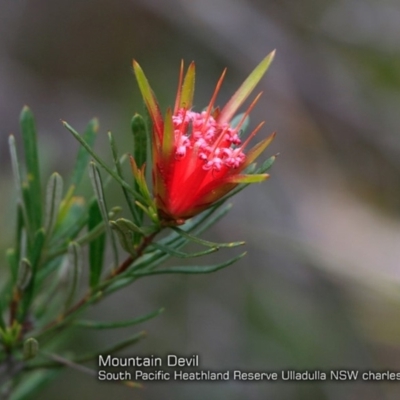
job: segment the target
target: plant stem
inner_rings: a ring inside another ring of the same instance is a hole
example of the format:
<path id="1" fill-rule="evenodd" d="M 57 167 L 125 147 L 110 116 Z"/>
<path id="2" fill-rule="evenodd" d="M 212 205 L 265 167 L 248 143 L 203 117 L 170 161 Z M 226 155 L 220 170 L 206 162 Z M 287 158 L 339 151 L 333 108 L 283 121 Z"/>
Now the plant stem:
<path id="1" fill-rule="evenodd" d="M 132 263 L 142 255 L 147 246 L 151 243 L 153 239 L 159 232 L 160 231 L 155 231 L 155 232 L 151 234 L 148 236 L 144 237 L 142 241 L 136 250 L 136 255 L 127 257 L 123 263 L 114 271 L 110 274 L 106 281 L 120 274 L 126 270 Z"/>
<path id="2" fill-rule="evenodd" d="M 81 299 L 65 312 L 61 316 L 44 327 L 40 334 L 47 332 L 52 329 L 59 328 L 65 323 L 65 319 L 74 313 L 79 310 L 84 306 L 91 300 L 95 298 L 103 289 L 109 285 L 114 278 L 121 274 L 135 261 L 142 256 L 144 251 L 151 243 L 154 238 L 161 230 L 157 230 L 149 235 L 144 237 L 139 245 L 136 250 L 136 254 L 134 256 L 130 255 L 113 271 L 106 277 L 102 285 L 93 292 L 89 292 Z"/>

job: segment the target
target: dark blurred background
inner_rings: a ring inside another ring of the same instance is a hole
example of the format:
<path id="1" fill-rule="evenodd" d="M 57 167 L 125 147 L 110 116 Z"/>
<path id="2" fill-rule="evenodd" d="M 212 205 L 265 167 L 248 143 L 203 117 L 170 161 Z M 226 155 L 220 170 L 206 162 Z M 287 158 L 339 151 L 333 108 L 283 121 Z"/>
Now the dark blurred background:
<path id="1" fill-rule="evenodd" d="M 121 149 L 129 151 L 131 141 L 129 126 L 132 114 L 143 109 L 130 64 L 134 57 L 143 67 L 163 107 L 173 103 L 180 60 L 196 60 L 197 76 L 195 107 L 203 109 L 224 66 L 229 70 L 218 101 L 222 105 L 263 57 L 276 47 L 277 57 L 259 87 L 265 93 L 252 116 L 252 127 L 262 120 L 268 121 L 258 138 L 276 130 L 279 134 L 267 154 L 280 153 L 269 181 L 251 187 L 233 199 L 234 209 L 206 237 L 219 240 L 246 240 L 247 256 L 234 266 L 210 276 L 164 276 L 140 281 L 91 311 L 91 317 L 104 320 L 130 318 L 165 305 L 166 311 L 157 319 L 146 323 L 148 338 L 126 354 L 200 354 L 202 369 L 227 370 L 338 369 L 387 370 L 400 371 L 400 133 L 400 4 L 395 0 L 368 1 L 362 0 L 170 0 L 0 1 L 0 114 L 1 250 L 12 245 L 14 196 L 7 145 L 8 133 L 18 133 L 18 116 L 23 104 L 28 104 L 36 115 L 44 177 L 56 170 L 65 176 L 73 163 L 78 145 L 60 123 L 60 117 L 81 131 L 92 116 L 99 117 L 101 126 L 97 150 L 108 159 L 106 132 L 112 129 Z M 306 400 L 399 399 L 400 383 L 235 383 L 147 383 L 145 390 L 133 390 L 117 384 L 102 384 L 76 371 L 66 371 L 36 399 L 189 399 L 302 399 Z M 103 348 L 132 332 L 131 328 L 115 332 L 76 334 L 77 351 L 95 347 Z M 120 204 L 122 197 L 110 194 L 109 206 Z M 229 257 L 225 252 L 212 260 Z"/>

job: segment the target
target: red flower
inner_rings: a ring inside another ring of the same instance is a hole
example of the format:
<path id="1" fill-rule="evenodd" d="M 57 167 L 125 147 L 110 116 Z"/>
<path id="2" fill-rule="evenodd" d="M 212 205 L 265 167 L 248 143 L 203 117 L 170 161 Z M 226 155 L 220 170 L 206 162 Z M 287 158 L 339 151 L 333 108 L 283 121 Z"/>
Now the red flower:
<path id="1" fill-rule="evenodd" d="M 263 140 L 246 153 L 244 151 L 246 146 L 262 126 L 262 121 L 243 143 L 239 136 L 243 123 L 261 95 L 257 96 L 235 126 L 230 125 L 231 120 L 237 110 L 246 99 L 267 70 L 274 56 L 272 51 L 255 69 L 223 108 L 214 108 L 215 101 L 225 75 L 225 69 L 218 82 L 210 102 L 205 111 L 199 113 L 192 110 L 195 75 L 195 64 L 191 63 L 183 80 L 183 62 L 181 66 L 178 89 L 174 110 L 168 109 L 163 120 L 157 101 L 139 64 L 135 60 L 133 66 L 138 84 L 153 123 L 152 142 L 153 170 L 153 188 L 156 207 L 162 220 L 178 224 L 206 209 L 240 183 L 260 182 L 268 178 L 269 174 L 255 174 L 251 175 L 242 173 L 263 151 L 271 142 L 275 134 Z"/>

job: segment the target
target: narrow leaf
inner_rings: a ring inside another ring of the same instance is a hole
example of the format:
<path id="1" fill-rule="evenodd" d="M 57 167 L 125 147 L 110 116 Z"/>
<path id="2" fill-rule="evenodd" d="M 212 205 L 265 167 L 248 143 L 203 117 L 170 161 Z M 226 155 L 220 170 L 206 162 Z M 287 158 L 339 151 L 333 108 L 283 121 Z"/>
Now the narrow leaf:
<path id="1" fill-rule="evenodd" d="M 14 136 L 10 134 L 9 139 L 9 145 L 11 160 L 14 179 L 15 186 L 17 195 L 17 201 L 18 205 L 21 210 L 26 228 L 29 231 L 29 225 L 28 214 L 24 200 L 22 182 L 20 168 L 19 164 Z"/>
<path id="2" fill-rule="evenodd" d="M 149 270 L 151 271 L 146 270 L 134 272 L 133 276 L 142 276 L 162 274 L 202 274 L 211 273 L 219 270 L 229 266 L 240 259 L 245 256 L 247 252 L 244 252 L 238 256 L 227 261 L 219 264 L 206 266 L 180 266 L 155 270 Z"/>
<path id="3" fill-rule="evenodd" d="M 77 157 L 73 171 L 71 177 L 71 183 L 75 188 L 78 187 L 83 177 L 90 160 L 89 154 L 84 147 L 80 147 L 78 151 Z M 82 137 L 85 142 L 91 148 L 93 148 L 96 138 L 99 127 L 99 123 L 97 118 L 93 118 L 88 124 Z"/>
<path id="4" fill-rule="evenodd" d="M 164 125 L 164 130 L 162 146 L 162 152 L 163 156 L 167 159 L 171 156 L 174 146 L 174 131 L 172 117 L 172 112 L 170 108 L 168 108 L 166 113 Z"/>
<path id="5" fill-rule="evenodd" d="M 67 310 L 69 309 L 74 299 L 78 289 L 83 266 L 83 260 L 81 248 L 76 242 L 71 242 L 68 249 L 68 264 L 69 286 L 68 290 L 65 304 L 64 309 Z"/>
<path id="6" fill-rule="evenodd" d="M 238 193 L 248 186 L 251 183 L 242 183 L 244 184 L 239 184 L 237 187 L 215 203 L 214 202 L 214 206 L 218 206 L 222 204 L 230 198 Z M 264 161 L 260 168 L 256 170 L 256 173 L 263 173 L 269 169 L 272 165 L 276 159 L 276 155 L 271 157 Z M 250 173 L 254 171 L 255 163 L 253 163 L 245 170 L 249 173 Z"/>
<path id="7" fill-rule="evenodd" d="M 53 369 L 51 370 L 46 370 L 42 369 L 40 370 L 31 372 L 28 374 L 23 374 L 25 375 L 22 380 L 13 391 L 12 396 L 9 400 L 26 400 L 31 399 L 34 394 L 40 390 L 57 376 L 60 372 Z"/>
<path id="8" fill-rule="evenodd" d="M 275 50 L 268 55 L 261 62 L 252 72 L 235 93 L 222 110 L 219 116 L 218 120 L 221 124 L 225 123 L 229 123 L 232 118 L 239 107 L 240 107 L 250 94 L 268 69 L 275 55 Z"/>
<path id="9" fill-rule="evenodd" d="M 45 222 L 45 230 L 48 237 L 52 232 L 57 220 L 57 217 L 62 199 L 63 183 L 62 177 L 57 173 L 53 173 L 50 177 L 47 185 L 46 194 Z"/>
<path id="10" fill-rule="evenodd" d="M 246 242 L 241 242 L 221 243 L 216 243 L 204 240 L 190 234 L 181 229 L 176 227 L 172 227 L 173 230 L 183 237 L 184 237 L 191 241 L 210 247 L 215 247 L 219 248 L 222 247 L 229 247 L 227 248 L 236 247 L 244 244 Z"/>
<path id="11" fill-rule="evenodd" d="M 114 261 L 114 269 L 119 265 L 118 252 L 116 242 L 112 231 L 108 223 L 108 214 L 104 192 L 101 177 L 98 169 L 96 165 L 92 161 L 90 164 L 89 174 L 91 179 L 93 188 L 96 195 L 100 211 L 103 219 L 106 223 L 106 229 L 110 238 L 112 246 L 113 257 Z"/>
<path id="12" fill-rule="evenodd" d="M 112 322 L 101 322 L 82 320 L 77 321 L 72 324 L 82 328 L 97 329 L 112 329 L 132 326 L 144 322 L 153 318 L 161 314 L 164 310 L 164 308 L 160 308 L 160 309 L 139 317 L 132 319 L 124 321 Z"/>
<path id="13" fill-rule="evenodd" d="M 166 261 L 171 255 L 162 255 L 161 251 L 155 251 L 154 254 L 148 254 L 143 256 L 140 262 L 133 266 L 130 270 L 126 271 L 126 279 L 121 279 L 122 277 L 117 281 L 108 286 L 104 291 L 104 295 L 108 295 L 125 287 L 130 284 L 135 280 L 139 278 L 132 275 L 135 271 L 147 269 L 147 271 L 155 269 L 159 265 Z M 197 217 L 190 220 L 182 227 L 189 232 L 195 231 L 196 234 L 200 234 L 205 231 L 225 215 L 231 209 L 231 205 L 229 204 L 223 207 L 219 206 L 214 206 Z M 161 241 L 163 243 L 173 244 L 175 249 L 182 247 L 189 241 L 175 232 L 173 232 Z"/>
<path id="14" fill-rule="evenodd" d="M 224 180 L 225 182 L 236 183 L 244 183 L 248 184 L 253 183 L 258 183 L 263 181 L 269 178 L 269 174 L 243 174 L 241 175 L 236 175 L 229 177 Z"/>
<path id="15" fill-rule="evenodd" d="M 141 235 L 142 236 L 147 234 L 151 232 L 149 232 L 145 231 L 145 228 L 142 228 L 138 226 L 131 221 L 127 219 L 123 218 L 120 218 L 114 222 L 122 228 L 133 233 L 140 233 Z"/>
<path id="16" fill-rule="evenodd" d="M 89 247 L 89 262 L 90 272 L 89 277 L 90 287 L 92 288 L 96 287 L 99 282 L 101 275 L 104 261 L 105 241 L 106 236 L 103 232 L 90 242 Z M 89 208 L 88 231 L 91 232 L 99 226 L 104 226 L 102 215 L 97 201 L 93 202 Z"/>
<path id="17" fill-rule="evenodd" d="M 86 150 L 98 163 L 102 168 L 106 170 L 108 174 L 122 186 L 138 198 L 141 198 L 140 194 L 135 191 L 129 184 L 119 177 L 116 171 L 114 171 L 104 163 L 101 159 L 91 148 L 87 142 L 83 139 L 79 133 L 66 122 L 62 121 L 63 124 L 66 128 L 80 143 Z"/>
<path id="18" fill-rule="evenodd" d="M 243 165 L 243 168 L 245 168 L 258 158 L 258 157 L 271 143 L 277 134 L 274 132 L 269 136 L 255 145 L 254 147 L 249 150 L 246 156 L 246 159 Z"/>
<path id="19" fill-rule="evenodd" d="M 73 239 L 77 239 L 75 241 L 82 246 L 87 244 L 91 242 L 91 241 L 95 239 L 105 231 L 105 223 L 103 222 L 95 227 L 90 231 L 85 234 L 80 236 L 77 238 L 76 237 L 80 230 L 83 229 L 84 225 L 88 223 L 88 220 L 85 219 L 84 223 L 81 227 L 79 222 L 77 222 L 77 229 L 70 235 L 68 234 L 64 235 Z M 56 248 L 52 251 L 47 254 L 46 261 L 50 260 L 65 253 L 67 250 L 68 246 L 61 245 L 63 246 Z M 117 213 L 121 212 L 121 207 L 113 207 L 109 213 L 109 219 L 116 217 Z M 95 199 L 89 204 L 89 209 L 95 201 L 98 201 Z"/>
<path id="20" fill-rule="evenodd" d="M 267 171 L 273 164 L 275 161 L 277 157 L 277 155 L 273 155 L 275 156 L 272 156 L 263 162 L 263 163 L 257 171 L 257 173 L 263 173 Z"/>
<path id="21" fill-rule="evenodd" d="M 33 339 L 32 337 L 27 339 L 24 343 L 23 348 L 23 356 L 24 360 L 28 360 L 32 359 L 36 357 L 39 351 L 39 345 L 38 341 L 34 338 Z"/>
<path id="22" fill-rule="evenodd" d="M 2 329 L 3 331 L 4 332 L 7 328 L 4 318 L 4 312 L 6 308 L 7 308 L 3 302 L 4 300 L 3 301 L 4 297 L 2 292 L 1 294 L 0 299 L 0 333 Z"/>
<path id="23" fill-rule="evenodd" d="M 131 155 L 129 158 L 133 175 L 134 175 L 136 187 L 138 188 L 138 192 L 141 193 L 142 197 L 144 200 L 145 204 L 150 205 L 154 205 L 154 202 L 146 181 L 145 172 L 145 167 L 144 165 L 139 169 L 134 158 Z"/>
<path id="24" fill-rule="evenodd" d="M 15 249 L 13 248 L 9 248 L 6 252 L 6 259 L 10 268 L 12 280 L 14 282 L 16 282 L 18 273 L 18 260 Z"/>
<path id="25" fill-rule="evenodd" d="M 138 63 L 134 59 L 133 66 L 137 82 L 143 98 L 150 115 L 155 128 L 158 134 L 158 137 L 161 138 L 163 130 L 163 122 L 161 113 L 158 104 L 157 100 L 153 92 L 143 71 Z"/>
<path id="26" fill-rule="evenodd" d="M 20 262 L 19 266 L 17 282 L 16 283 L 18 288 L 22 291 L 26 289 L 30 282 L 32 278 L 32 266 L 28 259 L 24 258 Z"/>
<path id="27" fill-rule="evenodd" d="M 193 61 L 189 66 L 183 83 L 180 99 L 180 108 L 190 109 L 192 107 L 193 101 L 194 92 L 195 84 L 195 65 Z"/>
<path id="28" fill-rule="evenodd" d="M 205 231 L 228 213 L 232 206 L 229 204 L 221 208 L 221 204 L 217 206 L 214 206 L 210 209 L 204 212 L 197 217 L 190 220 L 181 228 L 187 232 L 195 232 L 195 235 L 199 235 Z M 167 260 L 170 256 L 169 254 L 165 255 L 158 251 L 155 254 L 143 259 L 132 268 L 132 271 L 138 270 L 147 267 L 153 269 Z M 159 243 L 174 247 L 174 249 L 179 249 L 189 242 L 190 240 L 180 235 L 176 232 L 173 232 L 165 238 L 160 240 Z"/>
<path id="29" fill-rule="evenodd" d="M 133 155 L 137 165 L 139 169 L 146 163 L 147 155 L 147 139 L 148 141 L 146 126 L 145 122 L 142 116 L 138 114 L 135 114 L 132 119 L 131 124 L 131 128 L 133 136 Z"/>
<path id="30" fill-rule="evenodd" d="M 118 176 L 124 181 L 123 174 L 121 164 L 118 154 L 118 152 L 114 138 L 111 132 L 108 132 L 109 142 L 111 147 L 113 158 L 114 163 Z M 141 210 L 136 209 L 135 205 L 132 200 L 131 196 L 128 192 L 126 188 L 122 186 L 123 193 L 133 218 L 138 224 L 140 220 L 140 214 Z M 138 190 L 137 188 L 134 190 Z"/>
<path id="31" fill-rule="evenodd" d="M 134 256 L 136 255 L 136 251 L 133 238 L 134 232 L 128 228 L 126 226 L 115 221 L 110 221 L 110 227 L 117 233 L 121 247 L 127 252 L 131 255 Z"/>
<path id="32" fill-rule="evenodd" d="M 31 250 L 29 254 L 29 259 L 32 265 L 32 267 L 35 271 L 37 269 L 41 256 L 42 251 L 44 242 L 45 240 L 45 233 L 43 227 L 36 232 L 34 242 Z"/>
<path id="33" fill-rule="evenodd" d="M 191 258 L 200 257 L 217 251 L 220 249 L 217 247 L 213 247 L 207 250 L 201 252 L 189 253 L 185 253 L 177 250 L 172 247 L 170 247 L 163 245 L 159 243 L 152 243 L 151 246 L 152 247 L 156 249 L 160 250 L 164 253 L 180 258 Z"/>
<path id="34" fill-rule="evenodd" d="M 33 115 L 30 109 L 25 105 L 20 114 L 20 122 L 22 134 L 27 172 L 27 178 L 29 186 L 29 195 L 30 203 L 26 205 L 29 209 L 29 214 L 31 221 L 33 230 L 36 231 L 41 226 L 42 216 L 41 185 L 40 181 L 39 162 L 37 146 L 36 129 Z"/>
<path id="35" fill-rule="evenodd" d="M 21 314 L 21 319 L 24 318 L 28 310 L 32 300 L 35 288 L 36 276 L 38 267 L 42 252 L 43 247 L 45 240 L 45 233 L 43 228 L 42 228 L 36 232 L 33 243 L 32 247 L 29 252 L 27 258 L 32 268 L 32 276 L 25 290 L 25 291 L 22 303 Z"/>

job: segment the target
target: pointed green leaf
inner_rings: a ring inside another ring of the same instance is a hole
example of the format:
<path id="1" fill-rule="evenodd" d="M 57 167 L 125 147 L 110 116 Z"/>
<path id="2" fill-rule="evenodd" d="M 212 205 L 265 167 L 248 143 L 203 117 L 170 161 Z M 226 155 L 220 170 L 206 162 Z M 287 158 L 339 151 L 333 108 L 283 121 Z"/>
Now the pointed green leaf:
<path id="1" fill-rule="evenodd" d="M 68 274 L 69 286 L 67 294 L 66 301 L 64 306 L 64 310 L 68 310 L 72 304 L 74 300 L 76 294 L 79 287 L 80 279 L 82 273 L 83 265 L 83 259 L 82 252 L 81 248 L 79 244 L 75 242 L 71 242 L 68 249 Z"/>
<path id="2" fill-rule="evenodd" d="M 228 102 L 222 110 L 218 119 L 219 123 L 229 123 L 236 111 L 240 107 L 250 94 L 268 69 L 273 59 L 275 54 L 275 50 L 265 57 L 261 62 L 252 72 Z"/>
<path id="3" fill-rule="evenodd" d="M 71 177 L 71 183 L 75 188 L 78 187 L 84 175 L 90 159 L 89 154 L 84 147 L 80 147 L 78 151 L 77 157 L 73 171 Z M 93 118 L 88 124 L 83 135 L 82 134 L 82 139 L 87 143 L 90 148 L 93 148 L 96 138 L 99 127 L 99 123 L 97 118 Z"/>
<path id="4" fill-rule="evenodd" d="M 87 222 L 87 210 L 84 198 L 79 196 L 73 196 L 69 201 L 67 207 L 59 206 L 64 209 L 60 211 L 54 231 L 52 235 L 50 243 L 62 241 L 65 243 L 70 240 L 75 238 L 80 231 L 86 226 Z M 62 212 L 66 213 L 61 217 Z"/>
<path id="5" fill-rule="evenodd" d="M 90 287 L 92 288 L 96 287 L 99 282 L 101 275 L 103 267 L 104 260 L 105 242 L 106 237 L 103 232 L 90 242 L 89 247 L 89 263 L 90 271 L 89 277 Z M 88 231 L 91 232 L 99 226 L 104 226 L 102 215 L 97 201 L 93 202 L 89 208 Z"/>
<path id="6" fill-rule="evenodd" d="M 180 99 L 180 108 L 190 109 L 192 107 L 195 85 L 195 65 L 193 61 L 189 66 L 183 83 Z"/>
<path id="7" fill-rule="evenodd" d="M 124 180 L 121 164 L 118 154 L 118 152 L 114 138 L 111 132 L 108 132 L 109 141 L 111 148 L 113 156 L 114 165 L 115 165 L 118 176 L 123 180 Z M 133 218 L 137 223 L 141 223 L 140 215 L 141 211 L 136 208 L 134 203 L 132 200 L 131 195 L 126 188 L 122 186 L 123 193 Z M 138 191 L 138 189 L 136 186 L 135 190 Z"/>
<path id="8" fill-rule="evenodd" d="M 14 179 L 15 186 L 17 195 L 17 201 L 18 207 L 21 211 L 26 229 L 30 232 L 29 228 L 29 224 L 28 213 L 24 199 L 23 190 L 23 186 L 21 176 L 20 168 L 19 164 L 14 136 L 10 134 L 9 139 L 9 145 L 11 160 Z M 19 228 L 23 221 L 19 221 L 18 224 Z"/>
<path id="9" fill-rule="evenodd" d="M 135 232 L 130 229 L 124 224 L 122 224 L 118 222 L 119 220 L 115 221 L 110 221 L 110 225 L 111 227 L 117 234 L 122 248 L 131 255 L 134 256 L 136 255 L 136 250 L 135 248 L 133 236 Z"/>
<path id="10" fill-rule="evenodd" d="M 32 300 L 35 288 L 36 276 L 39 263 L 42 253 L 43 246 L 45 242 L 45 232 L 43 227 L 36 232 L 33 243 L 32 247 L 28 253 L 28 257 L 27 258 L 32 268 L 32 276 L 25 290 L 24 296 L 22 301 L 21 316 L 21 320 L 23 320 L 28 310 Z"/>
<path id="11" fill-rule="evenodd" d="M 49 370 L 41 369 L 37 371 L 28 371 L 31 373 L 24 375 L 19 383 L 15 389 L 14 388 L 10 400 L 27 400 L 32 398 L 32 396 L 40 390 L 57 376 L 61 372 L 54 369 Z"/>
<path id="12" fill-rule="evenodd" d="M 45 240 L 45 232 L 43 228 L 41 228 L 36 232 L 35 237 L 32 248 L 29 254 L 29 259 L 31 263 L 33 269 L 36 270 L 38 266 L 43 248 L 43 247 Z"/>
<path id="13" fill-rule="evenodd" d="M 35 231 L 41 226 L 42 216 L 41 186 L 40 179 L 39 162 L 37 146 L 36 129 L 33 115 L 30 109 L 25 105 L 20 114 L 20 122 L 22 134 L 27 172 L 27 179 L 29 186 L 29 199 L 30 203 L 26 205 L 29 210 L 29 214 L 32 225 L 32 229 Z"/>
<path id="14" fill-rule="evenodd" d="M 118 252 L 116 243 L 115 238 L 111 229 L 108 223 L 108 214 L 102 181 L 100 173 L 95 163 L 90 162 L 89 174 L 91 179 L 93 188 L 97 198 L 98 204 L 102 217 L 106 224 L 106 229 L 111 241 L 114 263 L 114 268 L 118 267 L 119 261 Z"/>
<path id="15" fill-rule="evenodd" d="M 146 123 L 143 117 L 138 114 L 135 114 L 132 119 L 131 124 L 131 128 L 133 136 L 133 148 L 134 150 L 133 155 L 136 165 L 139 169 L 146 163 L 148 150 L 147 148 L 147 144 L 149 132 L 146 128 Z M 137 215 L 135 222 L 139 225 L 141 225 L 143 221 L 143 211 L 141 208 L 133 206 Z M 141 236 L 137 233 L 134 233 L 133 238 L 135 244 L 139 244 Z M 136 192 L 140 192 L 139 184 L 135 178 L 134 183 L 134 187 Z"/>
<path id="16" fill-rule="evenodd" d="M 16 282 L 18 273 L 18 260 L 15 249 L 13 248 L 9 248 L 6 252 L 6 259 L 10 268 L 13 283 L 14 282 Z"/>
<path id="17" fill-rule="evenodd" d="M 135 184 L 137 184 L 138 192 L 141 193 L 143 199 L 145 204 L 150 206 L 154 206 L 154 202 L 146 181 L 144 166 L 143 167 L 139 169 L 134 158 L 130 155 L 130 162 L 132 170 L 135 180 Z"/>
<path id="18" fill-rule="evenodd" d="M 239 184 L 235 189 L 230 192 L 221 199 L 215 203 L 213 204 L 217 206 L 218 206 L 222 204 L 230 198 L 238 193 L 248 186 L 251 183 L 242 183 L 244 184 Z M 260 168 L 256 170 L 256 173 L 263 173 L 269 169 L 272 165 L 274 162 L 277 156 L 273 156 L 268 159 L 264 161 L 264 162 Z M 246 170 L 249 174 L 253 172 L 255 164 L 254 163 L 249 166 Z"/>
<path id="19" fill-rule="evenodd" d="M 19 265 L 17 282 L 16 283 L 17 287 L 22 291 L 26 289 L 30 282 L 32 278 L 32 266 L 28 259 L 24 258 L 23 258 L 20 263 Z"/>
<path id="20" fill-rule="evenodd" d="M 172 227 L 173 230 L 183 237 L 188 239 L 189 240 L 202 245 L 210 247 L 215 247 L 219 248 L 222 247 L 226 247 L 230 248 L 239 246 L 245 244 L 245 242 L 241 242 L 221 243 L 216 243 L 204 240 L 192 235 L 177 227 Z"/>
<path id="21" fill-rule="evenodd" d="M 155 317 L 161 314 L 164 310 L 164 308 L 160 308 L 160 309 L 139 317 L 132 319 L 124 321 L 112 322 L 101 322 L 81 320 L 76 321 L 72 324 L 82 328 L 97 329 L 112 329 L 132 326 L 137 324 L 142 323 Z"/>
<path id="22" fill-rule="evenodd" d="M 274 132 L 269 136 L 255 145 L 255 146 L 247 152 L 245 163 L 243 164 L 243 168 L 244 168 L 250 164 L 258 158 L 264 150 L 268 147 L 275 137 L 276 133 Z"/>
<path id="23" fill-rule="evenodd" d="M 275 156 L 272 156 L 263 162 L 263 163 L 257 171 L 257 173 L 263 173 L 267 171 L 273 164 L 275 161 L 277 157 L 277 155 L 273 155 Z"/>
<path id="24" fill-rule="evenodd" d="M 24 342 L 23 349 L 23 357 L 25 361 L 28 360 L 32 359 L 36 357 L 39 351 L 39 345 L 38 341 L 34 338 L 29 338 Z"/>
<path id="25" fill-rule="evenodd" d="M 174 130 L 172 118 L 172 112 L 170 108 L 168 108 L 166 114 L 164 124 L 164 130 L 162 146 L 162 154 L 163 158 L 168 159 L 171 155 L 173 151 L 174 145 Z"/>
<path id="26" fill-rule="evenodd" d="M 4 303 L 4 300 L 3 300 L 5 296 L 2 295 L 5 293 L 1 293 L 0 298 L 0 333 L 1 335 L 1 331 L 5 331 L 7 328 L 4 318 L 4 313 L 6 308 L 7 308 Z M 1 357 L 1 352 L 0 354 L 0 359 Z"/>
<path id="27" fill-rule="evenodd" d="M 115 221 L 121 228 L 122 228 L 127 231 L 129 231 L 133 233 L 140 233 L 141 237 L 142 236 L 147 234 L 151 232 L 149 232 L 145 231 L 145 228 L 142 228 L 138 226 L 131 221 L 127 219 L 123 218 L 120 218 Z"/>
<path id="28" fill-rule="evenodd" d="M 161 138 L 163 130 L 162 124 L 163 126 L 162 116 L 155 96 L 153 92 L 143 71 L 138 63 L 134 59 L 133 66 L 137 82 L 143 98 L 150 115 L 155 128 L 158 134 L 158 137 Z"/>
<path id="29" fill-rule="evenodd" d="M 64 236 L 75 240 L 81 246 L 85 245 L 89 243 L 100 235 L 105 231 L 105 225 L 103 221 L 101 224 L 99 224 L 90 231 L 76 238 L 79 232 L 87 225 L 88 221 L 85 217 L 82 224 L 80 220 L 76 222 L 76 226 L 74 231 L 66 231 Z M 65 253 L 68 249 L 68 245 L 62 245 L 61 247 L 55 248 L 47 254 L 46 261 L 50 260 Z M 109 219 L 114 217 L 121 211 L 121 207 L 113 207 L 109 213 Z M 95 201 L 98 202 L 95 200 L 90 203 L 89 209 Z"/>
<path id="30" fill-rule="evenodd" d="M 141 257 L 141 261 L 132 267 L 130 270 L 126 271 L 127 279 L 121 279 L 107 287 L 103 292 L 108 295 L 130 284 L 139 277 L 133 275 L 134 272 L 146 268 L 147 271 L 153 270 L 172 256 L 163 254 L 159 250 L 153 253 L 155 254 L 146 254 Z M 190 220 L 183 225 L 183 227 L 187 232 L 191 232 L 195 231 L 195 234 L 198 235 L 204 232 L 211 226 L 217 222 L 231 209 L 231 203 L 223 207 L 219 206 L 214 206 L 197 217 Z M 175 249 L 183 247 L 189 240 L 179 235 L 175 232 L 172 233 L 160 241 L 164 244 L 173 245 Z"/>
<path id="31" fill-rule="evenodd" d="M 195 235 L 199 235 L 205 231 L 228 213 L 232 206 L 229 204 L 221 208 L 219 207 L 222 205 L 215 206 L 199 215 L 199 216 L 188 221 L 181 229 L 187 232 L 195 232 Z M 164 255 L 157 251 L 156 254 L 142 257 L 142 261 L 135 265 L 130 272 L 133 271 L 145 268 L 154 268 L 166 261 L 171 255 Z M 174 247 L 174 249 L 179 249 L 189 242 L 188 238 L 182 236 L 176 232 L 173 232 L 165 238 L 160 240 L 159 243 Z"/>
<path id="32" fill-rule="evenodd" d="M 217 247 L 213 247 L 207 250 L 201 252 L 189 253 L 185 253 L 177 250 L 172 247 L 170 247 L 163 245 L 159 243 L 152 243 L 151 246 L 152 247 L 156 249 L 160 250 L 164 253 L 180 258 L 191 258 L 200 257 L 214 252 L 219 250 L 219 248 Z"/>
<path id="33" fill-rule="evenodd" d="M 241 175 L 236 175 L 226 178 L 225 182 L 236 183 L 247 183 L 245 184 L 257 183 L 261 182 L 269 178 L 269 174 L 253 174 L 247 175 L 243 174 Z"/>
<path id="34" fill-rule="evenodd" d="M 240 113 L 234 117 L 230 123 L 231 128 L 233 129 L 237 127 L 241 121 L 245 113 Z M 241 137 L 246 131 L 249 125 L 250 119 L 247 115 L 243 122 L 238 133 L 238 136 Z"/>
<path id="35" fill-rule="evenodd" d="M 147 156 L 147 139 L 148 141 L 146 126 L 145 122 L 142 116 L 138 114 L 135 114 L 132 119 L 131 124 L 131 128 L 133 136 L 133 155 L 137 165 L 140 169 L 146 162 Z"/>
<path id="36" fill-rule="evenodd" d="M 225 262 L 220 264 L 205 266 L 180 266 L 148 271 L 149 270 L 138 271 L 134 272 L 133 276 L 142 276 L 162 274 L 202 274 L 211 273 L 219 270 L 229 266 L 240 259 L 245 256 L 247 252 L 245 252 L 240 255 Z"/>
<path id="37" fill-rule="evenodd" d="M 48 237 L 51 233 L 56 223 L 59 210 L 62 198 L 63 186 L 63 181 L 61 176 L 57 173 L 53 173 L 50 177 L 49 181 L 47 185 L 46 194 L 45 222 L 45 230 Z"/>
<path id="38" fill-rule="evenodd" d="M 147 207 L 140 203 L 141 202 L 136 201 L 135 204 L 143 210 L 156 225 L 159 225 L 160 221 L 159 220 L 158 215 L 155 208 L 151 206 Z"/>
<path id="39" fill-rule="evenodd" d="M 21 259 L 21 251 L 24 250 L 23 247 L 22 238 L 24 230 L 26 233 L 26 227 L 25 229 L 24 224 L 23 205 L 19 203 L 17 203 L 17 210 L 16 215 L 17 219 L 16 224 L 16 236 L 15 241 L 16 245 L 15 250 L 15 257 L 17 261 Z"/>
<path id="40" fill-rule="evenodd" d="M 142 198 L 142 196 L 138 193 L 126 182 L 118 176 L 118 174 L 105 164 L 101 159 L 91 148 L 87 142 L 83 139 L 79 133 L 66 122 L 62 121 L 63 124 L 66 128 L 80 143 L 86 150 L 98 163 L 102 168 L 106 170 L 109 175 L 123 187 L 127 189 L 131 193 L 137 197 L 135 198 Z"/>

